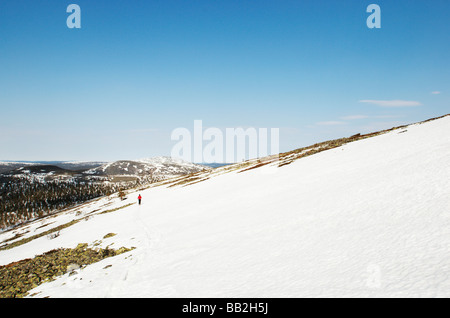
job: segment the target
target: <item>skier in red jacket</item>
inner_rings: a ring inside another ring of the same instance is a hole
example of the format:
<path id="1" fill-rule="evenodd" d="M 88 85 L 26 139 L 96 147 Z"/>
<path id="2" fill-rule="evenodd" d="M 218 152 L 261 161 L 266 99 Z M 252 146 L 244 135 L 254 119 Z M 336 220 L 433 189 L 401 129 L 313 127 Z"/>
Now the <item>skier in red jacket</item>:
<path id="1" fill-rule="evenodd" d="M 141 200 L 142 198 L 140 194 L 139 193 L 138 200 L 140 206 L 141 204 Z"/>

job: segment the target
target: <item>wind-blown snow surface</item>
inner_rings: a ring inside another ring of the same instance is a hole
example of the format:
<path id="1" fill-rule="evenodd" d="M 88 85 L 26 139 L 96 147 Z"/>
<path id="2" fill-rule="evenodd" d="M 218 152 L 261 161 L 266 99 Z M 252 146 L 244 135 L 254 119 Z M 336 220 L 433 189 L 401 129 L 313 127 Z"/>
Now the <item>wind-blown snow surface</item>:
<path id="1" fill-rule="evenodd" d="M 232 172 L 184 187 L 157 187 L 142 191 L 143 206 L 134 205 L 106 214 L 93 214 L 92 218 L 62 230 L 58 238 L 51 240 L 43 237 L 21 246 L 0 252 L 0 265 L 39 254 L 57 247 L 74 247 L 81 242 L 92 243 L 110 232 L 118 234 L 102 241 L 102 247 L 114 242 L 113 248 L 136 246 L 135 250 L 88 266 L 71 276 L 67 274 L 49 283 L 42 284 L 30 292 L 38 297 L 324 297 L 363 297 L 367 296 L 400 297 L 450 297 L 450 116 L 434 121 L 415 125 L 297 160 L 289 165 L 269 170 L 262 168 L 239 173 Z M 83 215 L 95 209 L 105 209 L 106 199 L 102 199 L 78 209 Z M 74 209 L 47 222 L 66 222 L 72 220 L 75 214 Z M 131 202 L 114 201 L 108 209 Z M 137 192 L 128 195 L 131 201 L 137 197 Z"/>

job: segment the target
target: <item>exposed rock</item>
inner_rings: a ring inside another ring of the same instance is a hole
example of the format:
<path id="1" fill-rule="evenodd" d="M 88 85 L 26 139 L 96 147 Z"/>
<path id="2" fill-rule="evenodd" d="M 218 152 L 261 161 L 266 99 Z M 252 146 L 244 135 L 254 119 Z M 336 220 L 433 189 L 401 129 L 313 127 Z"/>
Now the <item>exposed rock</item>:
<path id="1" fill-rule="evenodd" d="M 95 249 L 88 248 L 88 243 L 79 243 L 75 249 L 62 248 L 49 251 L 32 259 L 26 259 L 3 266 L 0 266 L 0 298 L 9 298 L 22 297 L 26 295 L 28 291 L 36 287 L 43 282 L 53 280 L 58 276 L 62 275 L 68 272 L 74 272 L 82 267 L 99 261 L 105 258 L 115 256 L 129 251 L 135 248 L 130 248 L 122 247 L 117 250 L 108 248 L 102 249 Z"/>

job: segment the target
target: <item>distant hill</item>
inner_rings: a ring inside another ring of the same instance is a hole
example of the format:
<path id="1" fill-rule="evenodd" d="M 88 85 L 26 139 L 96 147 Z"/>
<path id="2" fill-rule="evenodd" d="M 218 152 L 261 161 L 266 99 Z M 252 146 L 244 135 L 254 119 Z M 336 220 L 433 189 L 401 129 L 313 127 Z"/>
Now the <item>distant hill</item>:
<path id="1" fill-rule="evenodd" d="M 95 168 L 88 170 L 83 173 L 86 175 L 98 176 L 133 177 L 137 178 L 150 177 L 160 180 L 193 173 L 209 169 L 208 167 L 201 165 L 195 164 L 178 159 L 174 159 L 169 157 L 156 157 L 154 158 L 136 160 L 121 160 L 105 164 Z"/>
<path id="2" fill-rule="evenodd" d="M 46 166 L 44 165 L 56 166 L 60 168 L 69 170 L 80 171 L 91 169 L 99 166 L 107 162 L 99 162 L 77 161 L 18 161 L 0 161 L 0 173 L 8 172 L 19 168 L 31 166 Z"/>

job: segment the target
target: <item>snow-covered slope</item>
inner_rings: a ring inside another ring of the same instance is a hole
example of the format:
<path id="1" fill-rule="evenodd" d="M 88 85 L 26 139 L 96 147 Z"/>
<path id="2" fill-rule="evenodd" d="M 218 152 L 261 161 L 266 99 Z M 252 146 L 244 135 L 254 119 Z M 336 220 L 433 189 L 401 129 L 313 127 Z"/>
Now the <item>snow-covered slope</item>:
<path id="1" fill-rule="evenodd" d="M 44 236 L 14 248 L 0 251 L 0 265 L 30 257 L 58 247 L 75 247 L 79 243 L 101 242 L 102 247 L 137 247 L 131 251 L 85 267 L 75 275 L 66 274 L 51 282 L 45 283 L 30 291 L 34 297 L 211 297 L 362 297 L 367 296 L 450 297 L 450 116 L 440 119 L 395 130 L 296 160 L 289 165 L 233 170 L 228 166 L 209 175 L 203 174 L 190 184 L 177 181 L 130 193 L 127 201 L 104 198 L 12 231 L 0 234 L 0 242 L 9 239 L 8 244 L 78 218 L 88 218 L 62 230 L 59 236 L 50 240 Z M 133 202 L 140 193 L 144 199 L 142 205 L 125 205 Z M 106 233 L 117 233 L 113 237 L 102 239 Z M 122 206 L 126 207 L 109 213 L 99 214 Z M 25 236 L 13 238 L 22 232 Z"/>

